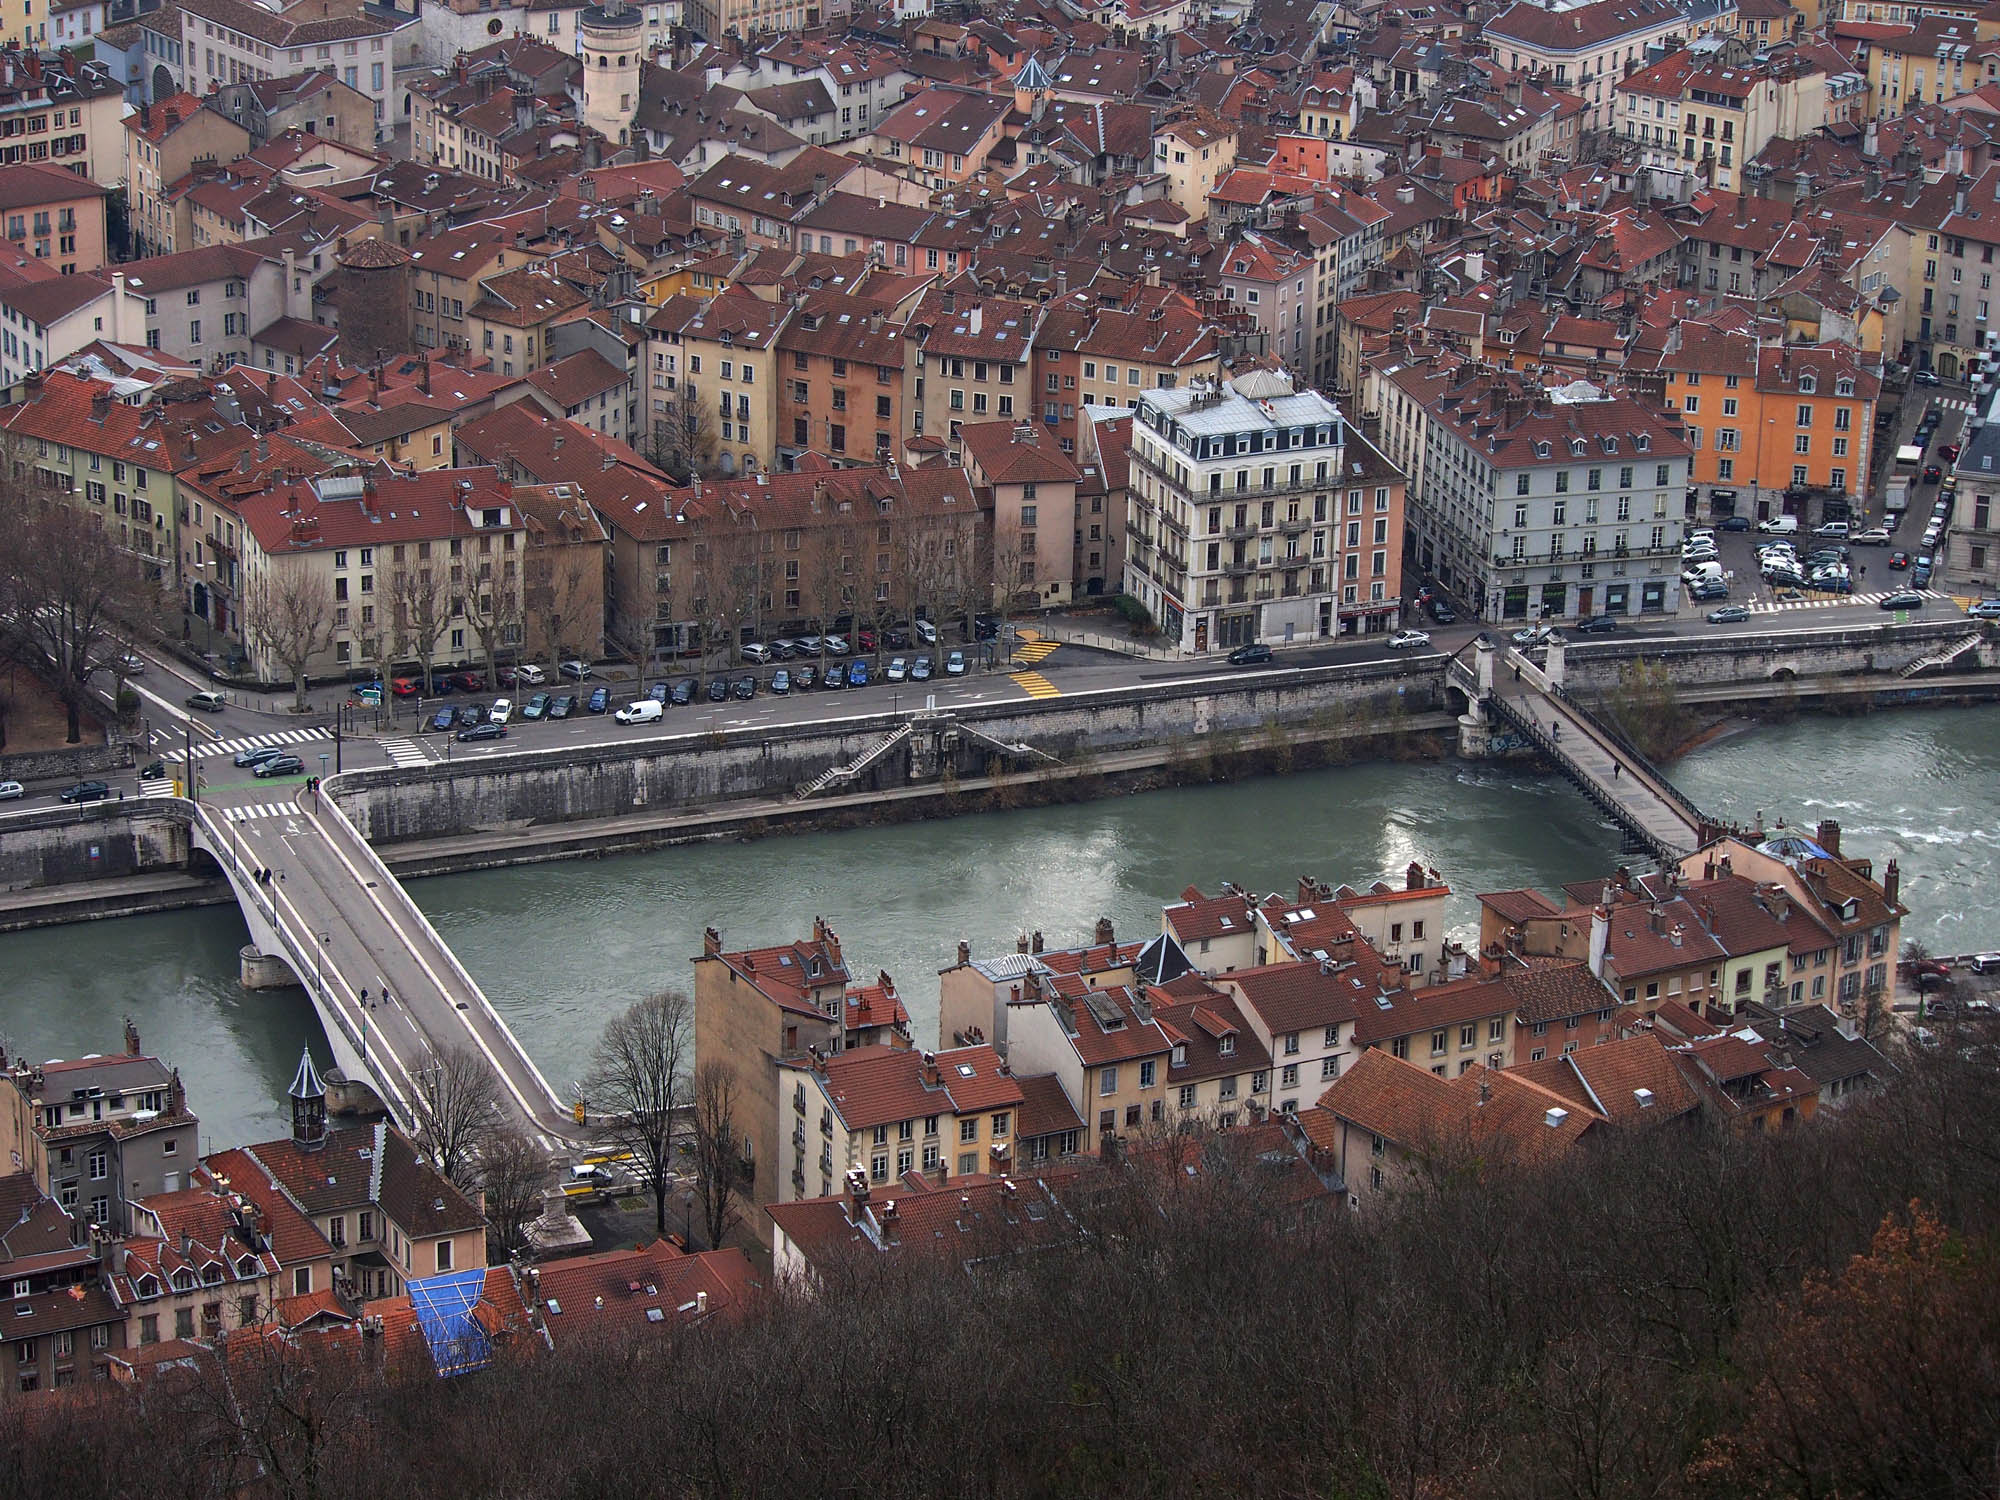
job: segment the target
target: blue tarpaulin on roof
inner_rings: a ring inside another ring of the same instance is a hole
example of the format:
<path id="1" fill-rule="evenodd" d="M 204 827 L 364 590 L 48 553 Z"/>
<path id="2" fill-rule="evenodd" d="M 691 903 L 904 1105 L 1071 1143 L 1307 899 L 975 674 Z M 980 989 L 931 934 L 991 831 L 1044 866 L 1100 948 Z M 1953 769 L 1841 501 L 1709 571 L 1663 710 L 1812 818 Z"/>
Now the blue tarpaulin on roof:
<path id="1" fill-rule="evenodd" d="M 473 1313 L 483 1294 L 486 1273 L 485 1269 L 448 1273 L 408 1284 L 407 1289 L 419 1324 L 440 1377 L 483 1369 L 491 1360 L 490 1338 Z"/>

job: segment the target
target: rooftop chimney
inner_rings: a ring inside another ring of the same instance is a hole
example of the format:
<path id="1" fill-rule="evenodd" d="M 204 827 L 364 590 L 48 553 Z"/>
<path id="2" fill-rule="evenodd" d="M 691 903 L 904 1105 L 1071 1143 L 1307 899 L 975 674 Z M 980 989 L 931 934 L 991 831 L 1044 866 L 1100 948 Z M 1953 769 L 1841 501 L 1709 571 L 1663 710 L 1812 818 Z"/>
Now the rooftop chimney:
<path id="1" fill-rule="evenodd" d="M 1892 907 L 1899 904 L 1900 874 L 1898 862 L 1893 858 L 1888 861 L 1881 883 L 1884 900 Z"/>
<path id="2" fill-rule="evenodd" d="M 970 947 L 969 942 L 961 940 L 957 946 L 957 962 L 962 966 L 970 963 Z"/>
<path id="3" fill-rule="evenodd" d="M 1019 934 L 1017 938 L 1017 953 L 1027 955 L 1030 951 L 1030 940 L 1026 934 Z"/>
<path id="4" fill-rule="evenodd" d="M 938 1061 L 935 1052 L 924 1051 L 921 1058 L 921 1075 L 924 1086 L 928 1088 L 936 1088 L 940 1086 L 940 1073 Z"/>
<path id="5" fill-rule="evenodd" d="M 1031 945 L 1030 950 L 1033 954 L 1043 953 L 1044 943 L 1043 935 L 1038 929 L 1032 933 L 1030 941 Z"/>
<path id="6" fill-rule="evenodd" d="M 704 956 L 718 956 L 721 952 L 721 938 L 718 930 L 711 925 L 704 930 Z"/>
<path id="7" fill-rule="evenodd" d="M 1816 842 L 1829 854 L 1837 858 L 1841 853 L 1840 841 L 1841 837 L 1841 826 L 1837 821 L 1829 819 L 1819 821 L 1816 832 Z"/>
<path id="8" fill-rule="evenodd" d="M 1413 891 L 1423 889 L 1425 885 L 1425 875 L 1422 867 L 1418 862 L 1412 861 L 1406 869 L 1406 890 Z"/>
<path id="9" fill-rule="evenodd" d="M 1114 927 L 1112 919 L 1107 916 L 1102 916 L 1096 921 L 1094 943 L 1100 946 L 1110 945 L 1114 943 Z"/>

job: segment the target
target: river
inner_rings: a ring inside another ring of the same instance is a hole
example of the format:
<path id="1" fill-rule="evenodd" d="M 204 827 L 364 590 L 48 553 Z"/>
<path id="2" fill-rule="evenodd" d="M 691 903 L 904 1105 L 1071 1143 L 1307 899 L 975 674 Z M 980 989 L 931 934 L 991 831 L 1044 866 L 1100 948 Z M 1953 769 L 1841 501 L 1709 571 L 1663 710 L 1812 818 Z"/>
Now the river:
<path id="1" fill-rule="evenodd" d="M 1124 937 L 1157 931 L 1160 907 L 1191 883 L 1212 891 L 1225 878 L 1254 890 L 1289 889 L 1301 873 L 1337 883 L 1399 878 L 1412 858 L 1434 867 L 1452 884 L 1454 936 L 1476 931 L 1476 892 L 1531 884 L 1545 890 L 1610 870 L 1619 860 L 1619 832 L 1559 779 L 1528 769 L 1449 762 L 1369 765 L 1063 806 L 416 881 L 411 890 L 559 1090 L 580 1077 L 605 1018 L 653 988 L 690 987 L 703 927 L 715 924 L 731 947 L 765 945 L 808 933 L 816 913 L 836 927 L 855 975 L 893 974 L 921 1042 L 935 1045 L 936 973 L 965 939 L 978 955 L 1011 949 L 1018 934 L 1040 928 L 1051 947 L 1080 942 L 1104 914 Z M 2000 706 L 1803 718 L 1720 738 L 1669 769 L 1699 806 L 1730 816 L 1802 823 L 1839 818 L 1847 852 L 1901 860 L 1909 934 L 1944 952 L 2000 945 Z M 180 1068 L 208 1147 L 265 1138 L 289 1129 L 283 1092 L 308 1037 L 324 1052 L 317 1022 L 300 991 L 244 993 L 235 982 L 241 919 L 219 908 L 28 932 L 0 938 L 0 959 L 13 976 L 0 1000 L 0 1034 L 12 1054 L 41 1059 L 115 1048 L 129 1013 L 149 1050 Z"/>

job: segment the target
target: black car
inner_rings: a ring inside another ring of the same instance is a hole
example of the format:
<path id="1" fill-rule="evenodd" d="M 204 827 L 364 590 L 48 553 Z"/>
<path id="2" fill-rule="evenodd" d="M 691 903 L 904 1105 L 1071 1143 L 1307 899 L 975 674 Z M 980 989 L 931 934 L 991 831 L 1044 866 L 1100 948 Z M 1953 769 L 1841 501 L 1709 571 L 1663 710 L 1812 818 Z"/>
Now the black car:
<path id="1" fill-rule="evenodd" d="M 567 719 L 574 711 L 576 699 L 574 695 L 566 693 L 554 696 L 547 711 L 547 717 L 552 720 Z"/>
<path id="2" fill-rule="evenodd" d="M 282 776 L 299 775 L 304 773 L 305 767 L 303 760 L 297 756 L 285 754 L 263 762 L 253 769 L 253 775 L 261 779 L 269 779 Z"/>
<path id="3" fill-rule="evenodd" d="M 755 697 L 760 682 L 756 677 L 747 675 L 735 680 L 732 689 L 733 696 L 737 699 L 746 701 Z"/>
<path id="4" fill-rule="evenodd" d="M 722 703 L 728 701 L 730 688 L 727 678 L 717 676 L 709 681 L 706 692 L 707 700 L 713 703 Z"/>
<path id="5" fill-rule="evenodd" d="M 486 722 L 460 730 L 456 737 L 460 742 L 483 741 L 506 737 L 508 732 L 505 726 L 490 722 Z"/>
<path id="6" fill-rule="evenodd" d="M 847 673 L 845 664 L 837 661 L 827 665 L 821 684 L 828 689 L 841 689 L 847 687 Z"/>
<path id="7" fill-rule="evenodd" d="M 1617 617 L 1607 614 L 1599 614 L 1579 619 L 1574 629 L 1583 633 L 1614 633 L 1618 627 Z"/>
<path id="8" fill-rule="evenodd" d="M 810 690 L 820 685 L 817 667 L 804 664 L 791 672 L 791 685 L 793 689 L 800 691 Z"/>
<path id="9" fill-rule="evenodd" d="M 1718 530 L 1732 532 L 1748 532 L 1753 528 L 1749 517 L 1740 515 L 1731 515 L 1722 519 L 1718 524 Z"/>
<path id="10" fill-rule="evenodd" d="M 593 714 L 602 714 L 608 711 L 609 696 L 608 687 L 600 686 L 592 691 L 588 704 L 589 712 Z"/>
<path id="11" fill-rule="evenodd" d="M 1273 658 L 1271 648 L 1264 644 L 1248 644 L 1232 650 L 1227 659 L 1231 665 L 1246 665 L 1270 663 Z"/>
<path id="12" fill-rule="evenodd" d="M 1922 608 L 1925 602 L 1923 595 L 1914 591 L 1905 590 L 1889 594 L 1880 600 L 1880 607 L 1884 610 L 1905 610 Z"/>
<path id="13" fill-rule="evenodd" d="M 997 638 L 1000 620 L 995 616 L 982 614 L 975 617 L 975 638 L 979 640 L 991 640 Z"/>
<path id="14" fill-rule="evenodd" d="M 654 701 L 664 705 L 668 702 L 669 692 L 669 684 L 664 681 L 652 683 L 648 691 L 648 696 Z"/>
<path id="15" fill-rule="evenodd" d="M 686 706 L 692 703 L 698 684 L 695 678 L 684 678 L 675 682 L 669 691 L 668 700 L 675 706 Z"/>
<path id="16" fill-rule="evenodd" d="M 163 759 L 155 759 L 140 770 L 139 777 L 143 780 L 154 780 L 166 778 L 167 774 L 166 764 Z"/>
<path id="17" fill-rule="evenodd" d="M 1425 608 L 1434 622 L 1443 625 L 1455 624 L 1457 618 L 1455 612 L 1443 598 L 1432 596 L 1426 603 Z"/>
<path id="18" fill-rule="evenodd" d="M 59 800 L 66 804 L 76 804 L 108 799 L 112 794 L 112 790 L 106 782 L 99 780 L 84 780 L 61 793 Z"/>
<path id="19" fill-rule="evenodd" d="M 910 632 L 905 626 L 892 626 L 884 633 L 883 642 L 885 648 L 892 651 L 907 650 L 912 642 Z"/>

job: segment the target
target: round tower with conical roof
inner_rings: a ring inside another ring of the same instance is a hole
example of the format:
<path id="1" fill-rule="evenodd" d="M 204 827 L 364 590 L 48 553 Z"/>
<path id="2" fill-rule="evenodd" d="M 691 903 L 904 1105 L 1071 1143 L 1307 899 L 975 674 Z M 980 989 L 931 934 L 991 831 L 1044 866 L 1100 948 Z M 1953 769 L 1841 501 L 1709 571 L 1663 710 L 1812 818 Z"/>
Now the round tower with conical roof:
<path id="1" fill-rule="evenodd" d="M 582 122 L 618 147 L 629 143 L 631 124 L 637 108 L 643 47 L 643 14 L 624 0 L 603 0 L 582 9 L 578 23 L 580 48 L 584 65 Z"/>
<path id="2" fill-rule="evenodd" d="M 309 1047 L 303 1048 L 299 1066 L 289 1090 L 292 1108 L 294 1144 L 302 1150 L 315 1151 L 324 1148 L 327 1132 L 327 1114 L 325 1086 L 312 1060 Z"/>

